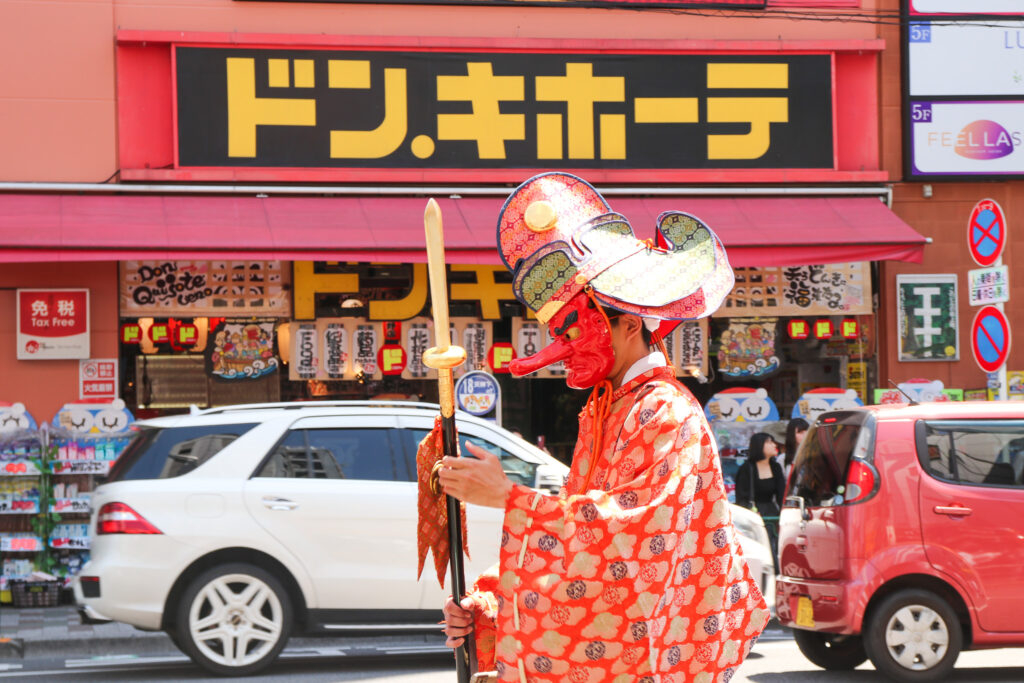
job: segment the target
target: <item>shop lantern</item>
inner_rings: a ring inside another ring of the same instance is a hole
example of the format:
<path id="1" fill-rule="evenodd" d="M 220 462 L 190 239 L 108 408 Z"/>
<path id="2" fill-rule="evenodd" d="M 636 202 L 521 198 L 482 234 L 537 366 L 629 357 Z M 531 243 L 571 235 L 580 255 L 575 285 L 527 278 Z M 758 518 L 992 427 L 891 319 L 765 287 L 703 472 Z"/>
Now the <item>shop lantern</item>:
<path id="1" fill-rule="evenodd" d="M 491 346 L 488 352 L 487 360 L 491 370 L 495 373 L 510 373 L 509 364 L 516 356 L 515 351 L 511 343 L 505 342 L 498 342 Z"/>
<path id="2" fill-rule="evenodd" d="M 197 325 L 186 323 L 179 323 L 174 330 L 174 336 L 175 344 L 179 346 L 186 347 L 195 346 L 198 342 L 199 333 Z"/>
<path id="3" fill-rule="evenodd" d="M 401 345 L 393 344 L 384 344 L 378 351 L 377 357 L 378 363 L 381 373 L 385 376 L 392 376 L 401 375 L 406 366 L 408 358 L 405 350 Z"/>
<path id="4" fill-rule="evenodd" d="M 154 344 L 167 343 L 170 341 L 170 333 L 169 324 L 166 322 L 154 322 L 150 327 L 148 333 L 150 339 Z"/>
<path id="5" fill-rule="evenodd" d="M 828 339 L 832 337 L 834 333 L 834 327 L 831 319 L 825 318 L 815 320 L 813 329 L 814 337 L 818 339 Z"/>
<path id="6" fill-rule="evenodd" d="M 859 326 L 857 320 L 852 318 L 846 318 L 841 321 L 840 328 L 840 334 L 845 339 L 857 339 L 859 334 Z"/>
<path id="7" fill-rule="evenodd" d="M 120 333 L 121 342 L 125 344 L 140 344 L 142 340 L 142 328 L 140 324 L 136 323 L 126 323 L 121 326 Z"/>
<path id="8" fill-rule="evenodd" d="M 810 333 L 810 327 L 807 321 L 803 319 L 791 319 L 788 323 L 788 333 L 791 339 L 802 340 L 807 339 Z"/>

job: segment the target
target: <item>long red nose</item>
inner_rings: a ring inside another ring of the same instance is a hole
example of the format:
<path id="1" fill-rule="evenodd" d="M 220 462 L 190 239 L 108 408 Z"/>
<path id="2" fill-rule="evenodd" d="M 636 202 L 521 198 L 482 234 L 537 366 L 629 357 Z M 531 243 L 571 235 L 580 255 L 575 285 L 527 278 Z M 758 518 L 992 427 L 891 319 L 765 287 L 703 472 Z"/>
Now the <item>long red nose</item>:
<path id="1" fill-rule="evenodd" d="M 517 377 L 521 377 L 568 358 L 572 353 L 572 347 L 558 339 L 533 355 L 513 360 L 509 365 L 510 372 Z"/>

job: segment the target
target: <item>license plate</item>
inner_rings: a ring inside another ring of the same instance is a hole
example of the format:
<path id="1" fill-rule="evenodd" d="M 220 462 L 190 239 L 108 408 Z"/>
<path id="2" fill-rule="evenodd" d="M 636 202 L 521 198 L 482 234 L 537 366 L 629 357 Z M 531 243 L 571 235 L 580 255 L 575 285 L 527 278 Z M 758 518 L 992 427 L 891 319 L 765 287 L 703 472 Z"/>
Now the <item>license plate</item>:
<path id="1" fill-rule="evenodd" d="M 795 623 L 799 627 L 814 628 L 815 624 L 813 614 L 813 607 L 811 598 L 804 596 L 798 598 Z"/>

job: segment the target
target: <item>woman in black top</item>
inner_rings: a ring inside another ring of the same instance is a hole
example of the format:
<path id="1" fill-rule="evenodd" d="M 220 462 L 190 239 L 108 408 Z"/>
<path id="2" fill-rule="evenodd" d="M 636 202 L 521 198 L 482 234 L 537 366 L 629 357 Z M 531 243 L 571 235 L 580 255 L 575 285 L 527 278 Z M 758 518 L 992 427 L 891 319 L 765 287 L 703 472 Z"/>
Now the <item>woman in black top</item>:
<path id="1" fill-rule="evenodd" d="M 782 468 L 777 461 L 778 446 L 769 434 L 761 432 L 753 435 L 749 444 L 747 461 L 738 469 L 736 476 L 735 502 L 739 505 L 757 511 L 764 519 L 771 545 L 773 557 L 777 565 L 778 518 L 783 502 L 786 482 Z"/>

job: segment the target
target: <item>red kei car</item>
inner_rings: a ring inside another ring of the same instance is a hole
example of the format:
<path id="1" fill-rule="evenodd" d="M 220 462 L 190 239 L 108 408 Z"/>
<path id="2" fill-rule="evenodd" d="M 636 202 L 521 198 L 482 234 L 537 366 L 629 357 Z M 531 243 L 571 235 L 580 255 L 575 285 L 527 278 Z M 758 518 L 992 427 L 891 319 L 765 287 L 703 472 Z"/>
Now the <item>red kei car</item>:
<path id="1" fill-rule="evenodd" d="M 796 642 L 807 659 L 826 669 L 852 669 L 869 658 L 877 669 L 896 681 L 940 681 L 951 671 L 961 650 L 1024 645 L 1024 402 L 970 402 L 878 406 L 823 414 L 816 420 L 796 456 L 780 521 L 779 545 L 781 574 L 776 585 L 776 612 L 781 624 L 793 628 Z"/>

